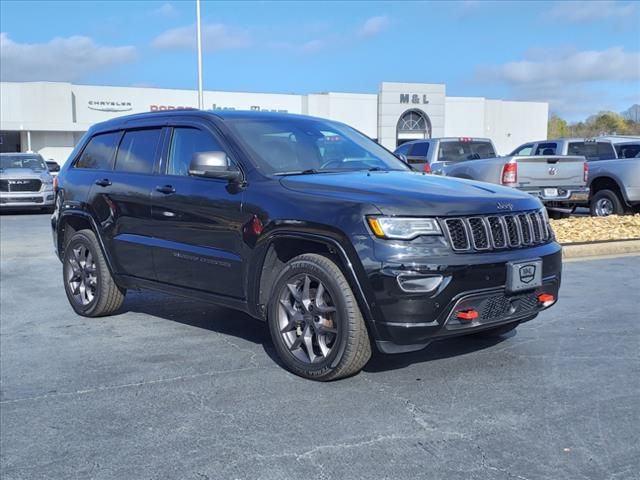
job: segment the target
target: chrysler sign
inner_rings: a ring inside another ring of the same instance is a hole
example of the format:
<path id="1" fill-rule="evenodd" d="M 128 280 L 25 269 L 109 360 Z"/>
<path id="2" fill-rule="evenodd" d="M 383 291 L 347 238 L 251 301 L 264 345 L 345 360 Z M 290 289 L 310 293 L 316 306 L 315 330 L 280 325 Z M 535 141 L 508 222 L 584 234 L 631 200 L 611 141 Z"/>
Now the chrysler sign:
<path id="1" fill-rule="evenodd" d="M 88 108 L 94 110 L 98 111 L 111 112 L 121 112 L 128 111 L 132 110 L 132 103 L 127 101 L 117 101 L 95 100 L 88 100 Z"/>

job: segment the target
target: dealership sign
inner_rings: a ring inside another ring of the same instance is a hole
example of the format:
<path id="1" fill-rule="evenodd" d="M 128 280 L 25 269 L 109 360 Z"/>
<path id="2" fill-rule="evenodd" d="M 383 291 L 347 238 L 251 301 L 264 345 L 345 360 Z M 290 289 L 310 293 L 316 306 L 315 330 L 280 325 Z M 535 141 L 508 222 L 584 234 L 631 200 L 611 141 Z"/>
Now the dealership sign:
<path id="1" fill-rule="evenodd" d="M 400 104 L 429 104 L 429 101 L 426 94 L 418 95 L 420 94 L 412 94 L 400 93 Z"/>
<path id="2" fill-rule="evenodd" d="M 94 100 L 88 100 L 88 108 L 94 110 L 98 111 L 111 112 L 121 112 L 128 111 L 132 110 L 132 103 L 127 101 L 116 101 Z"/>

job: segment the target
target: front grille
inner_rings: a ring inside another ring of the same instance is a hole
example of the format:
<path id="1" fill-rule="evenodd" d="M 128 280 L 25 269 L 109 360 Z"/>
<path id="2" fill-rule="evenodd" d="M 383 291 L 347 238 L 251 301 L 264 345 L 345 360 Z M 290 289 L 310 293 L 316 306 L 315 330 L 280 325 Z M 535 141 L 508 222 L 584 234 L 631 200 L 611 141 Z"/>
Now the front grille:
<path id="1" fill-rule="evenodd" d="M 443 222 L 453 250 L 458 252 L 473 251 L 483 251 L 525 247 L 542 244 L 550 240 L 550 231 L 547 225 L 545 216 L 542 211 L 533 211 L 513 214 L 456 218 L 448 218 Z"/>
<path id="2" fill-rule="evenodd" d="M 41 186 L 42 182 L 36 179 L 12 179 L 8 180 L 4 179 L 0 181 L 0 191 L 5 192 L 36 192 L 40 191 Z"/>

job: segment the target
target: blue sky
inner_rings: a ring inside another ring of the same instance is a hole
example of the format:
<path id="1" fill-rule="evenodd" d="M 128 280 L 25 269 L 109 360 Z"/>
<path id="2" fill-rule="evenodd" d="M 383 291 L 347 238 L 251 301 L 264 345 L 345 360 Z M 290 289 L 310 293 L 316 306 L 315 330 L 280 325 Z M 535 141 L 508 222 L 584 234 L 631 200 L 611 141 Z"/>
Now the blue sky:
<path id="1" fill-rule="evenodd" d="M 544 2 L 469 1 L 453 2 L 247 2 L 202 1 L 205 89 L 220 90 L 297 93 L 332 91 L 375 93 L 381 80 L 447 84 L 447 95 L 549 101 L 552 111 L 574 121 L 601 110 L 621 111 L 640 100 L 640 2 Z M 13 81 L 50 80 L 90 84 L 192 88 L 196 87 L 195 1 L 1 1 L 0 6 L 0 78 Z"/>

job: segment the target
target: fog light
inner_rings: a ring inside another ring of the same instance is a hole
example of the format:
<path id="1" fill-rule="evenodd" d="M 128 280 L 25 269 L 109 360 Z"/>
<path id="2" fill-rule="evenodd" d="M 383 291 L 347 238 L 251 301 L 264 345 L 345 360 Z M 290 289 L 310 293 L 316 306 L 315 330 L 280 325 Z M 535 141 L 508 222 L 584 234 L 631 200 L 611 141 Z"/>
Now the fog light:
<path id="1" fill-rule="evenodd" d="M 411 273 L 413 274 L 401 274 L 397 276 L 397 281 L 401 289 L 406 292 L 413 293 L 428 293 L 437 289 L 441 284 L 443 280 L 443 276 L 439 275 L 426 275 Z"/>

